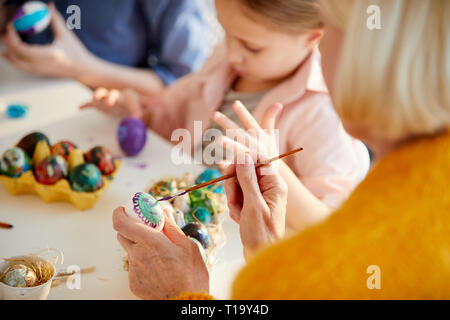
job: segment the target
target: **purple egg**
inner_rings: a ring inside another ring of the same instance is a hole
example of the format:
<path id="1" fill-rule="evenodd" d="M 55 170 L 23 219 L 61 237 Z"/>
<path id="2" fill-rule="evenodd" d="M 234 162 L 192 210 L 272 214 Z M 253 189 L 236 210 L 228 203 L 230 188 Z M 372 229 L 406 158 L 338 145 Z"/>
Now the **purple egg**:
<path id="1" fill-rule="evenodd" d="M 123 119 L 119 126 L 118 131 L 118 138 L 120 146 L 124 153 L 130 156 L 136 156 L 144 147 L 146 143 L 147 133 L 147 129 L 144 123 L 139 119 L 132 117 L 127 118 Z"/>

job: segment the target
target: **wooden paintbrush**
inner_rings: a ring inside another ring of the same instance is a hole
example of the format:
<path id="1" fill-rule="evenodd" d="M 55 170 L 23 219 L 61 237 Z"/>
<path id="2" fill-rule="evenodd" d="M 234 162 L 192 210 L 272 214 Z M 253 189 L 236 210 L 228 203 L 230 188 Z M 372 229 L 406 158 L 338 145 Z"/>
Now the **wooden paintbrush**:
<path id="1" fill-rule="evenodd" d="M 232 173 L 200 184 L 185 190 L 183 190 L 170 196 L 162 198 L 156 201 L 168 201 L 176 197 L 184 195 L 191 192 L 199 189 L 204 188 L 213 184 L 232 178 L 236 176 L 236 173 Z M 262 162 L 255 165 L 255 169 L 266 165 L 272 162 L 294 154 L 303 150 L 303 148 L 300 148 L 293 150 L 275 157 Z"/>
<path id="2" fill-rule="evenodd" d="M 13 228 L 13 226 L 11 224 L 0 222 L 0 228 L 9 229 Z"/>

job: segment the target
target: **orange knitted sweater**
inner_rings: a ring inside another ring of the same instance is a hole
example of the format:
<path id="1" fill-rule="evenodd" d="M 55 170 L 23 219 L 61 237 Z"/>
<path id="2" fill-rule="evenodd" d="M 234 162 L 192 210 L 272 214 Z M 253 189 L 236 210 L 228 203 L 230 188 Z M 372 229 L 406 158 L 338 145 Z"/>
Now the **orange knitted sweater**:
<path id="1" fill-rule="evenodd" d="M 326 221 L 295 236 L 259 252 L 240 273 L 234 283 L 232 299 L 450 299 L 450 189 L 446 190 L 450 184 L 450 132 L 431 138 L 420 139 L 395 151 L 379 162 L 341 208 Z M 177 298 L 186 299 L 208 298 L 201 294 L 185 294 Z"/>

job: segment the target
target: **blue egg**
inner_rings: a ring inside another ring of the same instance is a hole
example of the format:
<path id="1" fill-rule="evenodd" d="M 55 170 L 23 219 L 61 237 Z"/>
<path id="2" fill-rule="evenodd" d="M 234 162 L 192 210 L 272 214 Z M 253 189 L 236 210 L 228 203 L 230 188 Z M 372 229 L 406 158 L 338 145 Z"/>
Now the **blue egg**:
<path id="1" fill-rule="evenodd" d="M 193 208 L 187 213 L 185 215 L 185 219 L 186 223 L 196 222 L 200 222 L 206 224 L 213 223 L 213 218 L 209 210 L 202 206 L 196 206 L 198 207 Z"/>
<path id="2" fill-rule="evenodd" d="M 196 182 L 198 184 L 216 179 L 222 176 L 222 175 L 219 170 L 213 169 L 207 169 L 204 171 L 197 177 Z M 225 192 L 223 185 L 223 182 L 220 182 L 213 185 L 206 187 L 215 193 L 220 194 L 224 194 Z"/>

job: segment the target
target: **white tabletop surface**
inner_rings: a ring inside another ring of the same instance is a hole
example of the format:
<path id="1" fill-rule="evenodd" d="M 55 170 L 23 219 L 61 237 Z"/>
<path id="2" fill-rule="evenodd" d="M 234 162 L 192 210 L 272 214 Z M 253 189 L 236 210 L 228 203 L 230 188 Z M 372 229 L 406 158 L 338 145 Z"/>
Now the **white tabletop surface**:
<path id="1" fill-rule="evenodd" d="M 122 269 L 124 252 L 118 243 L 112 225 L 111 215 L 114 208 L 126 202 L 132 193 L 143 190 L 158 179 L 170 176 L 180 176 L 186 172 L 199 173 L 203 167 L 196 165 L 173 165 L 170 159 L 171 146 L 158 136 L 149 131 L 148 141 L 144 150 L 137 158 L 123 159 L 123 165 L 113 183 L 93 208 L 86 211 L 79 211 L 69 203 L 59 203 L 47 204 L 34 195 L 23 195 L 15 197 L 9 195 L 4 187 L 0 184 L 0 221 L 11 223 L 15 227 L 10 230 L 0 229 L 0 256 L 7 257 L 36 252 L 45 248 L 59 248 L 64 254 L 65 260 L 61 270 L 70 265 L 76 265 L 82 268 L 96 266 L 95 272 L 81 276 L 81 290 L 70 290 L 63 284 L 52 289 L 48 299 L 135 299 L 128 286 L 127 272 Z M 78 105 L 90 98 L 91 94 L 88 89 L 74 82 L 66 80 L 42 79 L 35 77 L 29 77 L 13 70 L 0 59 L 0 106 L 15 102 L 21 102 L 30 106 L 30 115 L 24 120 L 7 120 L 0 109 L 0 153 L 15 144 L 22 136 L 34 130 L 41 130 L 54 142 L 64 139 L 71 140 L 85 151 L 96 145 L 103 145 L 110 148 L 115 154 L 121 154 L 116 138 L 116 131 L 119 120 L 102 115 L 94 111 L 81 112 L 76 109 Z M 223 224 L 227 240 L 226 245 L 218 252 L 218 261 L 211 272 L 210 281 L 211 292 L 216 298 L 223 299 L 229 298 L 229 290 L 236 273 L 244 263 L 238 228 L 228 217 Z"/>

